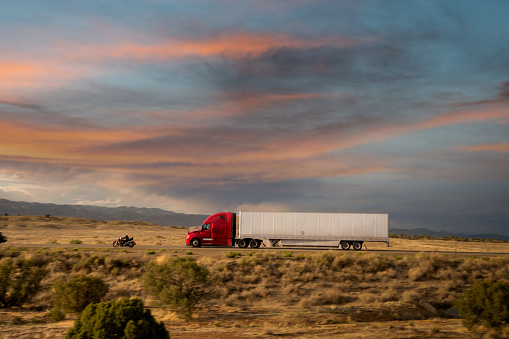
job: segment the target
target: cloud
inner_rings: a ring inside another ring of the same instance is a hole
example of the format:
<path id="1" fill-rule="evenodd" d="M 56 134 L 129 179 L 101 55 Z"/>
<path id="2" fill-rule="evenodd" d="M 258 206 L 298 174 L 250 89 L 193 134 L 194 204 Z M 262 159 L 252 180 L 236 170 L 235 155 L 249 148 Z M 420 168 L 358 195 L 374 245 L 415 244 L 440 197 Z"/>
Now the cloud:
<path id="1" fill-rule="evenodd" d="M 509 151 L 509 143 L 490 143 L 488 144 L 477 145 L 471 146 L 464 146 L 460 148 L 466 150 L 474 152 L 483 151 L 493 151 L 503 153 L 508 153 Z"/>
<path id="2" fill-rule="evenodd" d="M 35 57 L 32 59 L 25 56 L 15 57 L 16 61 L 11 61 L 0 56 L 0 89 L 2 92 L 2 100 L 19 101 L 23 96 L 32 91 L 44 89 L 45 90 L 59 88 L 73 80 L 87 78 L 93 76 L 95 72 L 92 67 L 81 65 L 71 65 L 54 58 L 50 60 Z"/>
<path id="3" fill-rule="evenodd" d="M 207 182 L 208 186 L 220 186 L 224 183 L 276 182 L 288 179 L 353 176 L 370 173 L 388 173 L 402 170 L 381 157 L 373 156 L 369 157 L 343 154 L 339 156 L 333 153 L 352 149 L 359 146 L 379 143 L 389 139 L 439 127 L 483 121 L 492 121 L 509 115 L 507 111 L 494 108 L 488 108 L 483 110 L 455 111 L 419 121 L 402 121 L 397 124 L 390 124 L 382 120 L 358 121 L 354 119 L 346 123 L 318 125 L 308 130 L 279 130 L 268 126 L 256 128 L 234 128 L 218 125 L 205 127 L 165 126 L 140 126 L 128 128 L 110 129 L 92 128 L 70 129 L 48 125 L 41 125 L 36 128 L 29 126 L 3 122 L 0 126 L 5 132 L 0 137 L 0 157 L 3 161 L 73 169 L 118 174 L 116 181 L 146 183 L 178 180 L 192 184 Z"/>

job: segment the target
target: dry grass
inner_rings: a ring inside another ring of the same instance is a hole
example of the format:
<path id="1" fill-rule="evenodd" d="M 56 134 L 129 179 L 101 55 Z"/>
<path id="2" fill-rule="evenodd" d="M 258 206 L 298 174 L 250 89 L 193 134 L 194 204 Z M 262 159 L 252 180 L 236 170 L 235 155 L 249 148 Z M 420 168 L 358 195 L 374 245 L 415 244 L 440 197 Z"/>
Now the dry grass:
<path id="1" fill-rule="evenodd" d="M 0 230 L 8 239 L 7 245 L 12 243 L 23 244 L 70 244 L 71 240 L 79 239 L 84 244 L 110 244 L 119 236 L 123 236 L 127 233 L 135 237 L 136 244 L 146 244 L 166 246 L 182 245 L 185 234 L 190 228 L 169 226 L 159 226 L 152 223 L 124 221 L 103 221 L 78 218 L 34 216 L 0 216 Z"/>

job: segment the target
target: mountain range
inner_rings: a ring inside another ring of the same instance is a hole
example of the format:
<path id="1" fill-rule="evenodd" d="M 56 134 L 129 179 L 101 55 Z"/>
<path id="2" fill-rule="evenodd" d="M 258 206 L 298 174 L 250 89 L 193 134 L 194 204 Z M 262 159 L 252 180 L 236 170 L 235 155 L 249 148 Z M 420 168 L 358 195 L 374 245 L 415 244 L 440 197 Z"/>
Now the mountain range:
<path id="1" fill-rule="evenodd" d="M 74 217 L 110 221 L 114 220 L 131 221 L 141 221 L 148 222 L 164 226 L 182 226 L 189 227 L 201 225 L 208 215 L 178 213 L 156 208 L 148 208 L 128 207 L 124 206 L 118 207 L 103 207 L 88 205 L 61 205 L 49 203 L 39 203 L 19 201 L 12 201 L 4 199 L 0 199 L 0 215 L 46 215 L 66 217 Z M 434 231 L 424 228 L 410 229 L 394 228 L 390 228 L 390 234 L 419 235 L 426 235 L 436 237 L 443 237 L 454 236 L 466 238 L 479 238 L 509 240 L 509 237 L 496 234 L 473 234 L 451 233 L 443 231 Z"/>
<path id="2" fill-rule="evenodd" d="M 444 231 L 433 231 L 425 228 L 407 229 L 394 228 L 390 228 L 390 234 L 400 234 L 412 236 L 415 235 L 422 235 L 441 238 L 442 237 L 446 237 L 455 236 L 461 238 L 472 238 L 493 239 L 508 240 L 509 242 L 509 237 L 497 234 L 472 234 L 456 233 L 452 233 Z"/>
<path id="3" fill-rule="evenodd" d="M 208 215 L 178 213 L 156 208 L 148 208 L 128 207 L 124 206 L 111 208 L 88 205 L 62 205 L 47 203 L 39 203 L 19 201 L 12 201 L 4 199 L 0 199 L 0 215 L 46 215 L 66 217 L 74 217 L 110 221 L 114 220 L 131 221 L 141 221 L 148 222 L 164 226 L 184 226 L 188 227 L 201 225 Z"/>

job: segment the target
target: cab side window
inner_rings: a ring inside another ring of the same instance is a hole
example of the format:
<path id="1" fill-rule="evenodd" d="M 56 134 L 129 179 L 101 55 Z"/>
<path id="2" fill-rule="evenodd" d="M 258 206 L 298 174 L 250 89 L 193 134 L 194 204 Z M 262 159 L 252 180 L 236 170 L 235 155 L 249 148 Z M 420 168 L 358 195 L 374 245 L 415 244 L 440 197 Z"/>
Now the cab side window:
<path id="1" fill-rule="evenodd" d="M 202 228 L 202 230 L 209 230 L 211 225 L 209 224 L 204 224 Z"/>

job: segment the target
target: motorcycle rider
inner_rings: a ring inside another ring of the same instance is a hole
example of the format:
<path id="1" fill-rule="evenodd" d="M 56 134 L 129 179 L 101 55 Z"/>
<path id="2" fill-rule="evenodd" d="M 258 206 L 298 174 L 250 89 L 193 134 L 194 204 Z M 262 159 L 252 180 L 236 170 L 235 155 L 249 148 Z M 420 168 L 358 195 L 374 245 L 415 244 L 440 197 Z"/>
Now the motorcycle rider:
<path id="1" fill-rule="evenodd" d="M 126 233 L 125 237 L 122 238 L 122 242 L 123 244 L 128 242 L 129 241 L 129 237 L 127 233 Z"/>

